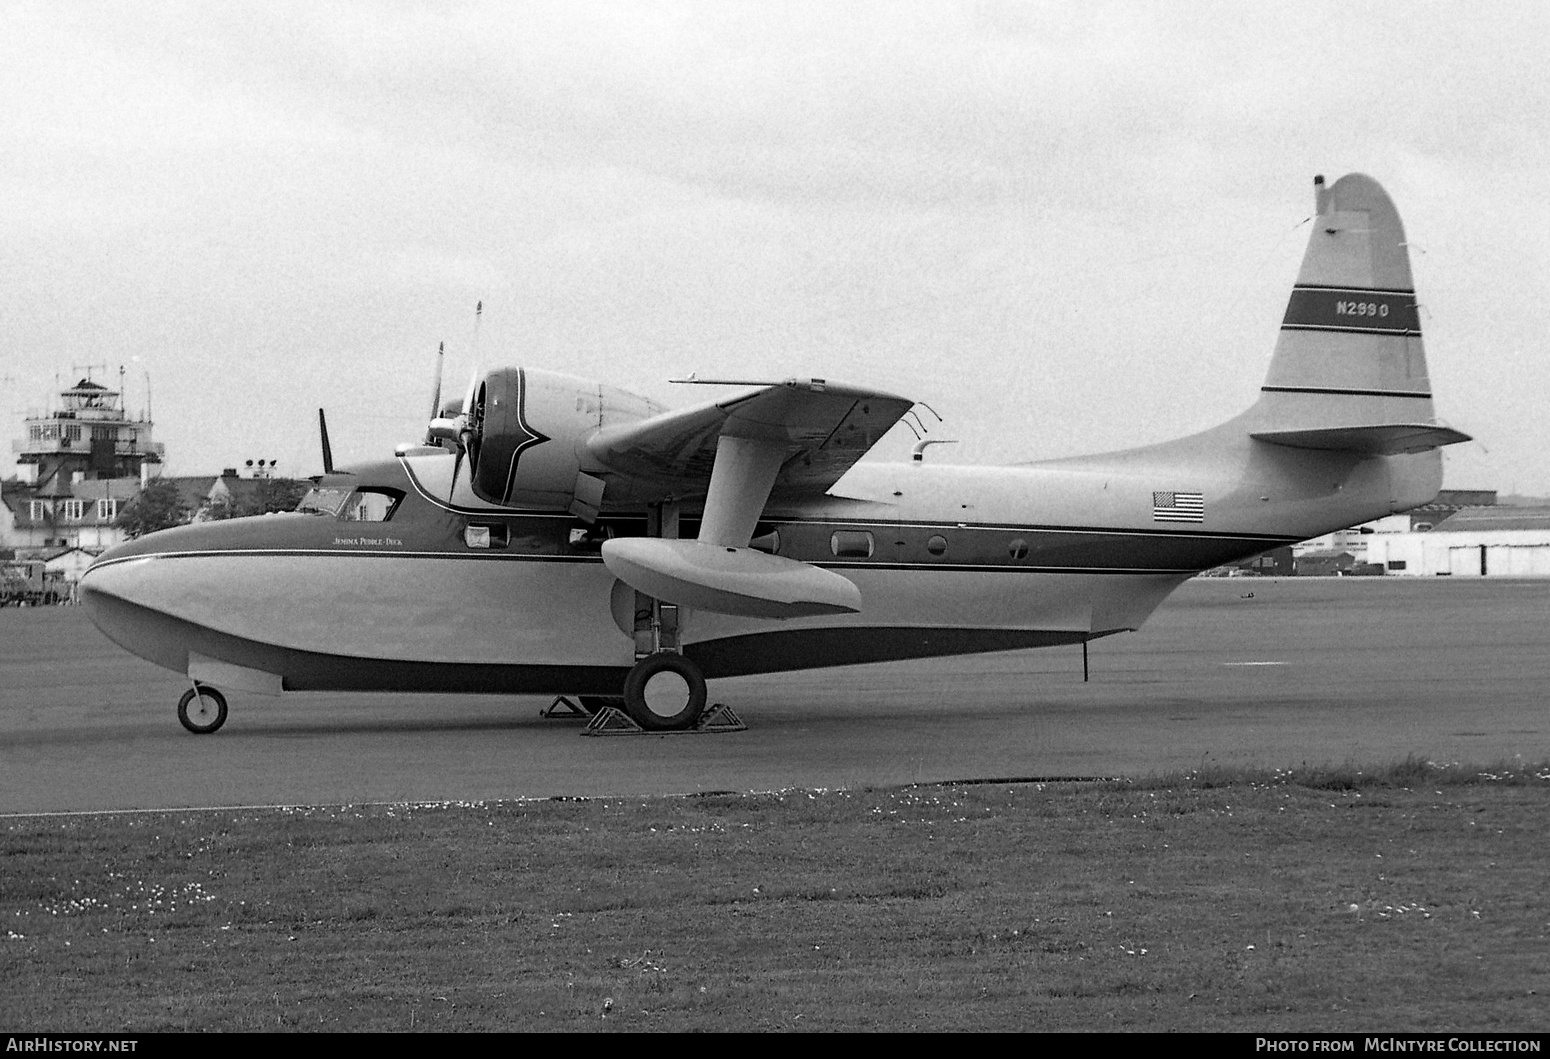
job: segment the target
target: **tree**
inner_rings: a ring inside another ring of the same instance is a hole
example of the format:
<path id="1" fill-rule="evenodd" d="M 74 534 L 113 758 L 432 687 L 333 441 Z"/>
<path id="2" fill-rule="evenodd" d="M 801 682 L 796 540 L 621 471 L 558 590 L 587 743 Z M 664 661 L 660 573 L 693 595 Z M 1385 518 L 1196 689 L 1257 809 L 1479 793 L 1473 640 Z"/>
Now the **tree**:
<path id="1" fill-rule="evenodd" d="M 312 483 L 306 480 L 282 479 L 256 479 L 236 497 L 222 502 L 211 503 L 207 513 L 210 520 L 219 520 L 263 514 L 294 511 Z"/>
<path id="2" fill-rule="evenodd" d="M 140 491 L 116 518 L 115 525 L 123 530 L 131 540 L 159 530 L 182 524 L 187 521 L 189 511 L 175 484 L 166 480 L 156 480 Z"/>

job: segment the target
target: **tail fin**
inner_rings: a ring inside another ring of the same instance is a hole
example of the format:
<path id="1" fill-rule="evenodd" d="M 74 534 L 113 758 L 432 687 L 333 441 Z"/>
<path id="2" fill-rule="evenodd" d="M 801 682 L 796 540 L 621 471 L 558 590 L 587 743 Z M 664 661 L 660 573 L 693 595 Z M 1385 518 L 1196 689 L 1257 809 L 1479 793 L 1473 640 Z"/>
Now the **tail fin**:
<path id="1" fill-rule="evenodd" d="M 1436 424 L 1422 342 L 1418 310 L 1403 227 L 1391 199 L 1375 181 L 1362 174 L 1348 174 L 1326 188 L 1322 177 L 1315 177 L 1317 207 L 1313 232 L 1287 308 L 1262 396 L 1250 414 L 1254 439 L 1292 447 L 1389 455 L 1422 452 L 1469 439 L 1467 435 Z"/>

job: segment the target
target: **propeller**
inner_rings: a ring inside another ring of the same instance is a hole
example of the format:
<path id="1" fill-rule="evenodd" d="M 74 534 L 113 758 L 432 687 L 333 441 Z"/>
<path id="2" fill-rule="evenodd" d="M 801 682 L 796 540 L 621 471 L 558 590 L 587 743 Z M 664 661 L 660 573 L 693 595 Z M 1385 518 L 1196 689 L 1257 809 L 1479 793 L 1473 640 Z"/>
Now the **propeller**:
<path id="1" fill-rule="evenodd" d="M 479 386 L 478 349 L 479 324 L 482 317 L 482 300 L 476 306 L 476 320 L 474 336 L 474 366 L 465 396 L 458 406 L 449 401 L 445 407 L 441 405 L 442 380 L 444 359 L 444 343 L 438 345 L 434 377 L 431 419 L 426 430 L 425 443 L 455 449 L 455 461 L 448 494 L 449 503 L 455 489 L 458 475 L 466 455 L 470 476 L 477 466 L 484 405 L 483 389 Z"/>

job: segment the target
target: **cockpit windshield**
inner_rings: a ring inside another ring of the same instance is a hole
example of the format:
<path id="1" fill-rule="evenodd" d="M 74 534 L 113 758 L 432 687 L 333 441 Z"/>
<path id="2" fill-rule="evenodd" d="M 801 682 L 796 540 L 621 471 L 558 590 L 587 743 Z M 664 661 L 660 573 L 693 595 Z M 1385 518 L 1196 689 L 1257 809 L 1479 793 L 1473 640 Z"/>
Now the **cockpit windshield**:
<path id="1" fill-rule="evenodd" d="M 384 522 L 389 520 L 404 495 L 400 490 L 368 487 L 353 490 L 318 486 L 312 489 L 305 495 L 296 510 L 300 512 L 331 516 L 346 521 Z"/>
<path id="2" fill-rule="evenodd" d="M 296 509 L 300 513 L 337 516 L 353 490 L 337 488 L 313 487 L 304 496 Z"/>

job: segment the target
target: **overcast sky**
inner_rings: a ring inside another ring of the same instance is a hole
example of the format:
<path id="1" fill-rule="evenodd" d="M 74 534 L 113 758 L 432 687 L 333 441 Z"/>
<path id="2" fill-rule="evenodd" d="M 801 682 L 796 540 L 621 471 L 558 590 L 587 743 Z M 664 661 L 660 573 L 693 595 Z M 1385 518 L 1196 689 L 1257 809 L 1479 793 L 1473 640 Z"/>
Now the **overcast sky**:
<path id="1" fill-rule="evenodd" d="M 881 387 L 929 402 L 961 445 L 934 458 L 981 464 L 1122 448 L 1205 428 L 1255 399 L 1307 238 L 1313 175 L 1365 171 L 1387 186 L 1408 226 L 1438 415 L 1479 441 L 1448 450 L 1447 486 L 1550 495 L 1550 147 L 1550 4 L 1524 3 L 773 3 L 19 3 L 0 0 L 0 475 L 13 472 L 9 440 L 89 363 L 125 369 L 130 408 L 143 407 L 148 376 L 170 473 L 213 473 L 251 458 L 279 459 L 282 473 L 317 474 L 316 408 L 327 407 L 337 460 L 378 458 L 424 431 L 436 343 L 448 343 L 448 391 L 461 393 L 475 358 L 474 303 L 483 300 L 479 363 L 568 370 L 684 405 L 712 395 L 665 382 L 687 372 L 768 379 L 812 375 Z M 880 448 L 903 459 L 913 438 L 902 427 Z"/>

